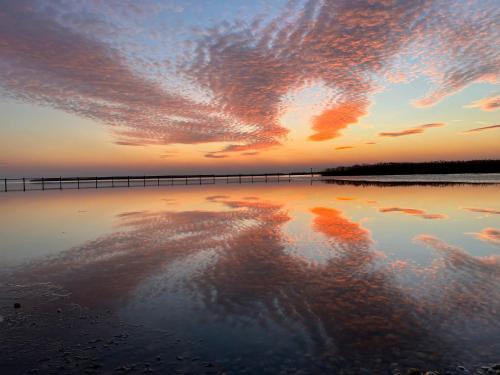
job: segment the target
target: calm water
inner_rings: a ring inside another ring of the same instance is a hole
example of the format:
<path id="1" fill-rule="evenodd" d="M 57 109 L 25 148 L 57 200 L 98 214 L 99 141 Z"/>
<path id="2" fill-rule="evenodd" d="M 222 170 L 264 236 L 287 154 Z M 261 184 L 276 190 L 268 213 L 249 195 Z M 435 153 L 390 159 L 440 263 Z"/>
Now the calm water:
<path id="1" fill-rule="evenodd" d="M 500 185 L 408 186 L 383 187 L 294 182 L 277 184 L 182 186 L 151 188 L 51 191 L 0 194 L 0 367 L 7 373 L 37 372 L 72 373 L 160 372 L 277 374 L 282 373 L 390 373 L 398 367 L 404 374 L 409 367 L 455 371 L 458 364 L 474 370 L 479 365 L 500 361 Z"/>

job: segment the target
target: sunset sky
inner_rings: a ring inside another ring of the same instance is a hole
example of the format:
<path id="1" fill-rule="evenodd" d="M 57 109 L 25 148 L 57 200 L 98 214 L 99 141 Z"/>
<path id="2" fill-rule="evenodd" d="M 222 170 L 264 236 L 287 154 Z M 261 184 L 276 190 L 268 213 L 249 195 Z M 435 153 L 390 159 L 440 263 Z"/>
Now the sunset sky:
<path id="1" fill-rule="evenodd" d="M 0 176 L 97 174 L 106 173 L 158 173 L 296 170 L 359 163 L 448 159 L 500 158 L 500 8 L 496 0 L 461 1 L 387 0 L 304 0 L 218 0 L 163 1 L 157 0 L 0 0 Z"/>

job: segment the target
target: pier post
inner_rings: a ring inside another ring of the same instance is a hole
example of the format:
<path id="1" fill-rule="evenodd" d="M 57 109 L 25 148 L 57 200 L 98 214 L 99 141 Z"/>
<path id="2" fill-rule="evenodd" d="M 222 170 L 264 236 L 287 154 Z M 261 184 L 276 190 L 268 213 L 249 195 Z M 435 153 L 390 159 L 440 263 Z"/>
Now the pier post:
<path id="1" fill-rule="evenodd" d="M 160 186 L 160 179 L 161 178 L 157 177 L 157 186 Z"/>
<path id="2" fill-rule="evenodd" d="M 251 182 L 253 185 L 254 181 L 254 177 L 252 174 L 251 178 Z"/>
<path id="3" fill-rule="evenodd" d="M 185 183 L 187 186 L 188 182 L 188 178 L 186 175 L 185 179 Z"/>
<path id="4" fill-rule="evenodd" d="M 278 184 L 280 181 L 280 173 L 278 173 L 277 176 Z"/>
<path id="5" fill-rule="evenodd" d="M 265 175 L 265 181 L 267 184 L 268 181 L 268 177 L 266 173 Z"/>
<path id="6" fill-rule="evenodd" d="M 143 181 L 143 185 L 145 188 L 146 184 L 146 176 L 144 176 Z"/>
<path id="7" fill-rule="evenodd" d="M 23 176 L 23 191 L 26 191 L 25 179 Z"/>
<path id="8" fill-rule="evenodd" d="M 7 186 L 7 180 L 5 177 L 4 182 L 4 190 L 6 193 L 8 189 Z"/>
<path id="9" fill-rule="evenodd" d="M 241 175 L 239 175 L 239 182 L 241 185 Z"/>
<path id="10" fill-rule="evenodd" d="M 80 179 L 81 178 L 77 177 L 77 189 L 80 189 Z"/>
<path id="11" fill-rule="evenodd" d="M 213 177 L 213 184 L 215 184 L 215 175 L 211 176 Z"/>
<path id="12" fill-rule="evenodd" d="M 60 190 L 62 190 L 62 176 L 60 176 L 59 183 Z"/>
<path id="13" fill-rule="evenodd" d="M 112 186 L 113 188 L 114 186 L 114 177 L 111 178 Z"/>
<path id="14" fill-rule="evenodd" d="M 229 177 L 230 176 L 226 175 L 226 182 L 228 185 L 229 181 Z"/>
<path id="15" fill-rule="evenodd" d="M 42 190 L 46 190 L 43 188 L 45 187 L 44 184 L 44 177 L 42 177 Z"/>
<path id="16" fill-rule="evenodd" d="M 95 187 L 97 190 L 98 186 L 98 178 L 96 175 L 95 180 Z"/>
<path id="17" fill-rule="evenodd" d="M 127 187 L 130 187 L 130 176 L 127 176 Z"/>
<path id="18" fill-rule="evenodd" d="M 289 184 L 291 181 L 291 175 L 290 171 L 288 175 L 289 179 Z"/>

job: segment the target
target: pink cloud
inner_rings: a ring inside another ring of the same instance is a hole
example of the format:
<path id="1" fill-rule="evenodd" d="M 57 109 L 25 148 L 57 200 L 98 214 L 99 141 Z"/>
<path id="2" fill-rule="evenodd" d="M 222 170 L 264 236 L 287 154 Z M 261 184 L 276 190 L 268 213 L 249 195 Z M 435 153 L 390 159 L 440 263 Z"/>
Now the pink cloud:
<path id="1" fill-rule="evenodd" d="M 474 208 L 476 207 L 468 208 L 467 207 L 462 209 L 472 212 L 482 213 L 491 214 L 496 214 L 500 215 L 500 210 L 488 208 Z"/>
<path id="2" fill-rule="evenodd" d="M 476 101 L 464 107 L 469 108 L 479 108 L 483 110 L 484 111 L 492 111 L 496 110 L 500 108 L 500 95 L 496 94 Z"/>
<path id="3" fill-rule="evenodd" d="M 213 142 L 218 141 L 235 141 L 245 143 L 259 143 L 264 135 L 245 131 L 244 125 L 229 116 L 222 114 L 214 105 L 198 102 L 178 92 L 172 92 L 163 88 L 161 84 L 144 77 L 132 69 L 122 52 L 92 37 L 77 32 L 61 24 L 34 6 L 34 2 L 28 0 L 4 4 L 0 17 L 0 84 L 7 96 L 24 101 L 41 104 L 96 120 L 108 126 L 120 145 L 134 145 Z"/>
<path id="4" fill-rule="evenodd" d="M 31 0 L 5 2 L 0 13 L 0 88 L 8 97 L 65 111 L 103 123 L 122 145 L 223 142 L 228 145 L 221 152 L 254 152 L 279 146 L 288 132 L 279 120 L 283 110 L 283 98 L 291 91 L 310 85 L 321 84 L 331 91 L 325 110 L 312 120 L 310 141 L 323 141 L 341 136 L 344 129 L 358 122 L 368 111 L 371 95 L 381 90 L 381 81 L 395 71 L 399 82 L 409 75 L 394 64 L 409 56 L 417 61 L 412 66 L 412 76 L 427 75 L 433 84 L 432 92 L 418 101 L 418 105 L 430 105 L 474 82 L 498 82 L 498 49 L 493 48 L 497 35 L 492 31 L 497 18 L 487 4 L 458 4 L 453 7 L 444 7 L 433 1 L 331 1 L 311 0 L 302 5 L 290 5 L 270 21 L 257 18 L 246 23 L 225 21 L 189 34 L 182 44 L 169 46 L 177 53 L 185 53 L 177 60 L 167 61 L 137 36 L 144 30 L 156 41 L 171 38 L 169 31 L 148 21 L 148 16 L 157 14 L 163 6 L 152 1 L 138 3 L 128 0 L 121 8 L 115 2 L 64 2 L 57 5 Z M 179 88 L 169 84 L 177 78 L 187 83 Z M 421 133 L 423 129 L 408 129 L 404 135 Z"/>
<path id="5" fill-rule="evenodd" d="M 474 128 L 464 131 L 464 133 L 480 132 L 482 131 L 496 129 L 500 128 L 500 125 L 490 125 L 492 126 L 488 126 L 482 127 Z"/>
<path id="6" fill-rule="evenodd" d="M 497 45 L 498 39 L 497 27 L 499 14 L 497 8 L 491 3 L 475 1 L 455 3 L 453 7 L 442 6 L 438 1 L 432 9 L 433 15 L 427 18 L 426 25 L 415 38 L 416 45 L 420 47 L 421 65 L 419 71 L 427 76 L 431 84 L 431 88 L 427 94 L 413 103 L 418 107 L 426 107 L 434 105 L 449 96 L 461 91 L 470 84 L 479 82 L 495 84 L 500 81 L 500 71 L 498 67 L 500 55 Z"/>
<path id="7" fill-rule="evenodd" d="M 491 228 L 486 228 L 481 231 L 482 232 L 474 233 L 468 233 L 466 234 L 471 234 L 475 236 L 478 239 L 482 241 L 490 243 L 497 246 L 500 246 L 500 231 L 499 229 Z"/>
<path id="8" fill-rule="evenodd" d="M 171 158 L 177 155 L 178 153 L 175 151 L 167 151 L 160 155 L 161 160 L 162 159 L 169 158 Z"/>
<path id="9" fill-rule="evenodd" d="M 427 129 L 432 128 L 441 127 L 445 125 L 444 123 L 429 123 L 431 124 L 426 124 L 411 128 L 400 131 L 390 132 L 383 132 L 379 133 L 379 136 L 388 137 L 396 137 L 416 134 L 420 134 L 427 130 Z"/>
<path id="10" fill-rule="evenodd" d="M 422 4 L 414 2 L 394 5 L 378 2 L 325 2 L 312 0 L 292 15 L 281 14 L 270 23 L 262 26 L 239 26 L 213 29 L 197 42 L 195 59 L 185 65 L 184 71 L 206 89 L 213 93 L 219 105 L 226 111 L 244 122 L 256 125 L 260 133 L 277 141 L 289 131 L 279 124 L 281 99 L 289 92 L 310 83 L 321 83 L 332 90 L 331 105 L 313 120 L 310 140 L 321 141 L 339 137 L 342 129 L 357 122 L 366 113 L 370 102 L 368 96 L 377 89 L 371 77 L 382 73 L 384 66 L 411 40 L 407 25 L 414 23 L 425 8 Z"/>
<path id="11" fill-rule="evenodd" d="M 227 158 L 228 156 L 228 155 L 217 153 L 219 152 L 209 152 L 204 155 L 204 157 L 209 158 L 213 158 L 218 159 Z"/>

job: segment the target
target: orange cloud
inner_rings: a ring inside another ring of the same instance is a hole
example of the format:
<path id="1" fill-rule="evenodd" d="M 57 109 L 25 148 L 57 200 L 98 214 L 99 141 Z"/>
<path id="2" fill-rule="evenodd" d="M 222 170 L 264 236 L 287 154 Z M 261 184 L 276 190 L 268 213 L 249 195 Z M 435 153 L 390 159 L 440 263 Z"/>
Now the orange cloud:
<path id="1" fill-rule="evenodd" d="M 400 131 L 392 132 L 383 132 L 379 133 L 379 136 L 388 137 L 396 137 L 409 135 L 416 134 L 420 134 L 427 130 L 428 128 L 432 128 L 441 127 L 445 125 L 444 123 L 429 123 L 431 124 L 426 124 L 422 125 L 412 128 Z"/>
<path id="2" fill-rule="evenodd" d="M 353 146 L 341 146 L 339 147 L 335 147 L 335 150 L 343 150 L 352 149 L 355 147 Z"/>
<path id="3" fill-rule="evenodd" d="M 325 111 L 320 115 L 314 118 L 312 127 L 315 133 L 309 137 L 309 140 L 314 141 L 322 141 L 338 137 L 340 136 L 340 131 L 349 125 L 357 123 L 360 117 L 366 115 L 366 103 L 350 102 L 342 103 L 331 109 Z M 346 149 L 344 148 L 335 148 L 338 149 Z"/>

